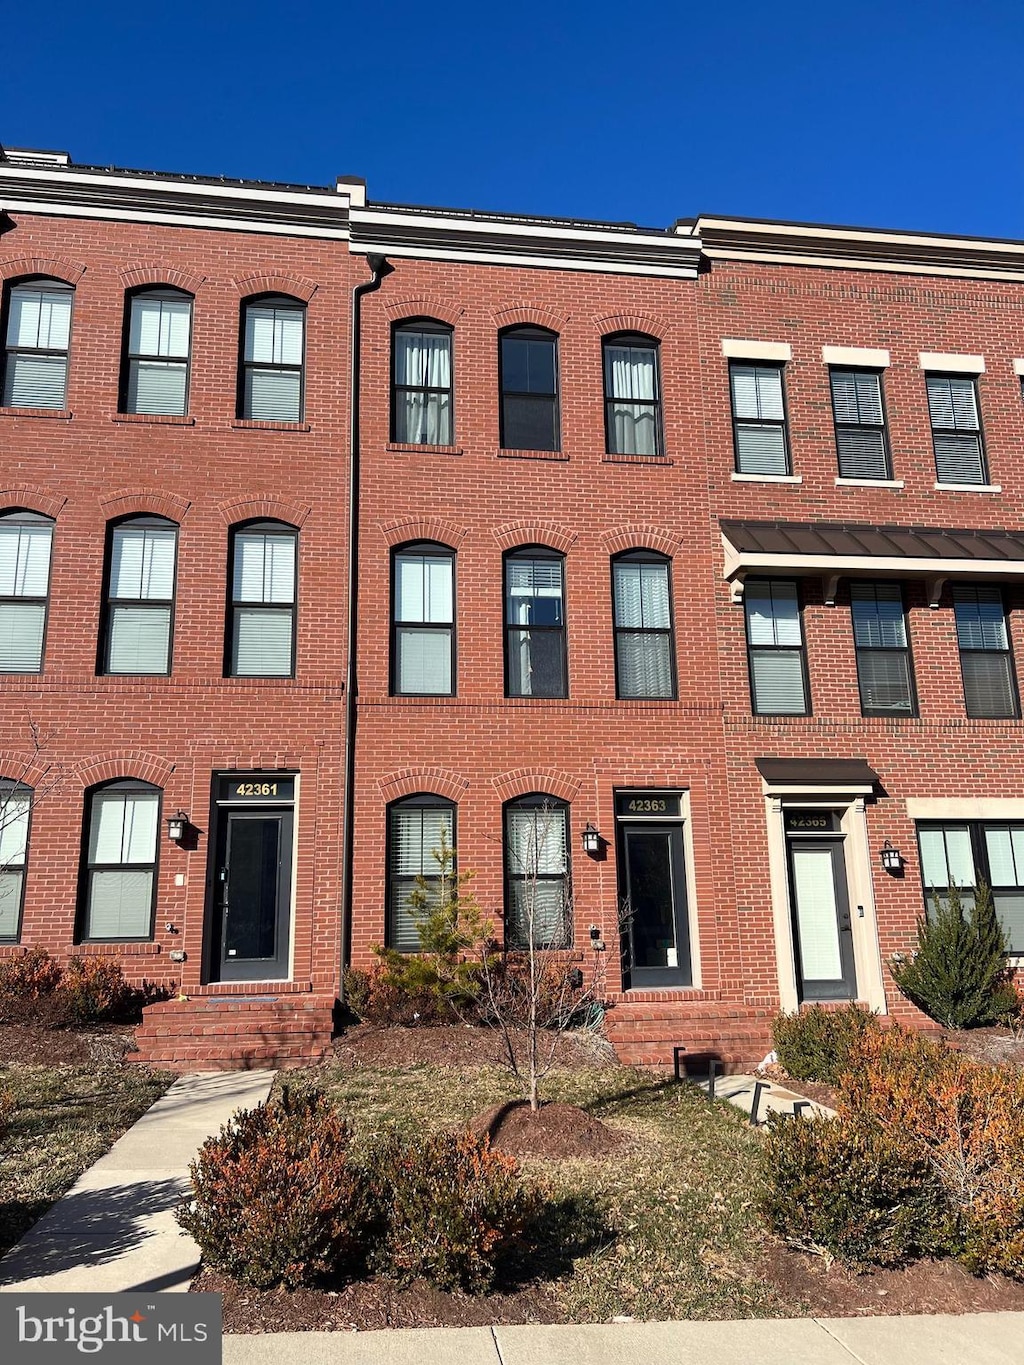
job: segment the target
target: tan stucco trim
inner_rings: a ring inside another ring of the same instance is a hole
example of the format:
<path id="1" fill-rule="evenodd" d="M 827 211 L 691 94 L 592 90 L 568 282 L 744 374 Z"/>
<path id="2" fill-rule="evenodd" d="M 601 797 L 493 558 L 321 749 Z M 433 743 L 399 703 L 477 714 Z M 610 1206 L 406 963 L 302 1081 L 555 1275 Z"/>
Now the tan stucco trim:
<path id="1" fill-rule="evenodd" d="M 906 814 L 912 819 L 1024 819 L 1024 798 L 1010 798 L 988 797 L 972 798 L 959 797 L 955 798 L 906 798 Z"/>
<path id="2" fill-rule="evenodd" d="M 828 365 L 844 365 L 869 368 L 887 368 L 890 364 L 890 352 L 885 349 L 825 345 L 821 347 L 822 361 Z"/>
<path id="3" fill-rule="evenodd" d="M 919 365 L 922 370 L 959 373 L 964 374 L 980 374 L 986 371 L 984 356 L 949 353 L 919 353 Z"/>
<path id="4" fill-rule="evenodd" d="M 786 362 L 792 360 L 792 349 L 789 343 L 723 338 L 721 342 L 722 353 L 725 358 Z"/>

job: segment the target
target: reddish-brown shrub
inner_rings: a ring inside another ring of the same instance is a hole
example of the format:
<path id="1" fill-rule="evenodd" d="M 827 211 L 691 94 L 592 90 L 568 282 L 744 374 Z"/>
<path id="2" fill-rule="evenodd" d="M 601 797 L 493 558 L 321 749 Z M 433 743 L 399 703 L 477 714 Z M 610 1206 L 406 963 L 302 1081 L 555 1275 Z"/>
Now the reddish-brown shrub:
<path id="1" fill-rule="evenodd" d="M 56 987 L 55 998 L 71 1023 L 89 1023 L 123 1021 L 137 1009 L 139 993 L 126 981 L 119 963 L 108 959 L 72 957 L 69 961 Z"/>
<path id="2" fill-rule="evenodd" d="M 35 947 L 22 956 L 9 958 L 0 961 L 0 1022 L 15 1022 L 24 1015 L 28 1002 L 35 1002 L 53 993 L 62 977 L 62 968 L 42 947 Z"/>
<path id="3" fill-rule="evenodd" d="M 257 1288 L 310 1286 L 352 1272 L 361 1263 L 363 1234 L 367 1224 L 364 1177 L 349 1161 L 349 1129 L 323 1094 L 316 1091 L 296 1093 L 285 1088 L 280 1102 L 237 1113 L 217 1136 L 205 1142 L 191 1168 L 193 1195 L 177 1213 L 178 1222 L 198 1243 L 206 1262 Z"/>

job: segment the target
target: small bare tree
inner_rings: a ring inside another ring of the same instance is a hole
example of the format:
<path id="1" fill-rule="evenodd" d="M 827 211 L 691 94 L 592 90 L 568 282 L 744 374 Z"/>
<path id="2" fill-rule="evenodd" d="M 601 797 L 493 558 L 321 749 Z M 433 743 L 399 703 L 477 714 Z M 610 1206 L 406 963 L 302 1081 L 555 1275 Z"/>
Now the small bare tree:
<path id="1" fill-rule="evenodd" d="M 481 1007 L 486 1019 L 500 1031 L 508 1069 L 519 1084 L 533 1111 L 540 1109 L 540 1085 L 554 1063 L 560 1039 L 569 1028 L 599 1028 L 605 1000 L 605 952 L 594 952 L 588 974 L 565 956 L 572 941 L 573 903 L 568 866 L 566 818 L 563 810 L 547 803 L 510 812 L 508 855 L 511 893 L 504 948 L 491 943 L 479 945 L 478 958 L 483 988 Z"/>

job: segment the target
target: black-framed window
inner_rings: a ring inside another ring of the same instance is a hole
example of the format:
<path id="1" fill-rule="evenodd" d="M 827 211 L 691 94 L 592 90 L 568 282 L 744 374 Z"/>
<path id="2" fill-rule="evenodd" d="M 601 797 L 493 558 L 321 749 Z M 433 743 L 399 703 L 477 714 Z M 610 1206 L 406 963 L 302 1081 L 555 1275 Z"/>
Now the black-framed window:
<path id="1" fill-rule="evenodd" d="M 402 951 L 418 951 L 421 946 L 410 898 L 422 876 L 429 897 L 438 893 L 440 887 L 441 867 L 435 853 L 440 853 L 442 842 L 454 852 L 456 808 L 453 803 L 435 795 L 421 794 L 394 802 L 388 809 L 388 822 L 386 936 L 387 946 Z M 454 861 L 447 874 L 454 875 Z"/>
<path id="2" fill-rule="evenodd" d="M 3 406 L 21 408 L 65 409 L 69 350 L 74 293 L 72 286 L 56 279 L 40 278 L 10 285 L 5 300 L 6 323 L 5 334 L 6 342 L 2 396 Z"/>
<path id="3" fill-rule="evenodd" d="M 110 674 L 164 675 L 170 673 L 173 610 L 178 527 L 163 517 L 135 517 L 110 526 L 107 556 L 107 584 L 104 637 L 99 671 Z"/>
<path id="4" fill-rule="evenodd" d="M 1024 822 L 955 820 L 944 822 L 919 822 L 917 826 L 922 883 L 927 913 L 933 909 L 936 895 L 943 903 L 950 886 L 957 889 L 966 908 L 973 906 L 978 885 L 984 883 L 990 887 L 996 912 L 1006 932 L 1009 953 L 1024 954 Z"/>
<path id="5" fill-rule="evenodd" d="M 13 510 L 0 515 L 0 673 L 37 673 L 42 671 L 54 522 L 43 515 L 23 510 Z"/>
<path id="6" fill-rule="evenodd" d="M 507 554 L 505 562 L 506 695 L 516 697 L 565 697 L 567 693 L 564 594 L 564 556 L 539 546 L 518 549 Z"/>
<path id="7" fill-rule="evenodd" d="M 639 334 L 618 334 L 603 338 L 603 359 L 606 429 L 606 447 L 609 453 L 653 456 L 662 453 L 659 349 L 656 339 Z"/>
<path id="8" fill-rule="evenodd" d="M 917 708 L 908 633 L 901 584 L 894 582 L 852 582 L 850 588 L 852 617 L 862 714 L 870 715 L 916 716 Z"/>
<path id="9" fill-rule="evenodd" d="M 85 940 L 116 940 L 149 939 L 153 937 L 158 841 L 162 792 L 152 785 L 137 781 L 120 781 L 95 789 L 87 796 L 83 899 L 81 919 L 81 938 Z"/>
<path id="10" fill-rule="evenodd" d="M 419 543 L 397 550 L 393 556 L 392 693 L 396 695 L 453 695 L 455 690 L 455 621 L 454 610 L 455 552 L 449 548 L 435 543 Z"/>
<path id="11" fill-rule="evenodd" d="M 967 715 L 976 718 L 1017 718 L 1019 709 L 1015 672 L 1002 591 L 997 585 L 953 584 L 953 601 Z"/>
<path id="12" fill-rule="evenodd" d="M 29 786 L 19 781 L 0 778 L 0 941 L 10 942 L 18 940 L 20 933 L 33 792 Z"/>
<path id="13" fill-rule="evenodd" d="M 791 471 L 782 365 L 731 361 L 729 367 L 736 467 L 737 472 L 761 475 L 789 475 Z"/>
<path id="14" fill-rule="evenodd" d="M 747 579 L 744 586 L 744 597 L 752 705 L 754 714 L 773 715 L 802 715 L 810 712 L 806 656 L 798 585 L 795 581 L 778 579 Z"/>
<path id="15" fill-rule="evenodd" d="M 501 448 L 558 451 L 560 447 L 557 334 L 545 329 L 529 325 L 504 331 L 500 338 Z"/>
<path id="16" fill-rule="evenodd" d="M 453 329 L 446 324 L 427 318 L 416 318 L 396 324 L 392 334 L 392 400 L 391 439 L 397 443 L 448 446 L 453 442 L 453 396 L 452 355 Z"/>
<path id="17" fill-rule="evenodd" d="M 227 669 L 228 676 L 271 677 L 293 677 L 295 669 L 297 530 L 283 523 L 273 522 L 253 522 L 234 529 L 231 534 L 230 559 L 230 591 Z"/>
<path id="18" fill-rule="evenodd" d="M 960 376 L 942 373 L 925 375 L 938 483 L 954 484 L 985 484 L 988 479 L 978 405 L 976 379 L 972 376 Z"/>
<path id="19" fill-rule="evenodd" d="M 529 947 L 531 937 L 535 947 L 562 948 L 571 946 L 572 936 L 569 853 L 569 808 L 567 803 L 545 794 L 536 793 L 507 803 L 504 808 L 505 886 L 506 921 L 505 940 L 507 946 L 517 948 Z"/>
<path id="20" fill-rule="evenodd" d="M 237 415 L 243 420 L 301 422 L 303 418 L 304 389 L 305 305 L 301 300 L 282 295 L 266 295 L 242 301 L 242 368 Z"/>
<path id="21" fill-rule="evenodd" d="M 676 687 L 671 586 L 671 560 L 650 551 L 632 551 L 612 560 L 613 616 L 617 696 L 621 699 L 676 699 Z"/>
<path id="22" fill-rule="evenodd" d="M 840 477 L 868 480 L 889 480 L 892 476 L 889 446 L 886 427 L 881 375 L 878 371 L 832 368 L 830 372 L 830 380 L 839 470 Z"/>
<path id="23" fill-rule="evenodd" d="M 187 414 L 193 301 L 191 295 L 177 289 L 157 288 L 136 291 L 128 296 L 128 312 L 121 392 L 121 411 L 130 414 L 181 416 Z"/>

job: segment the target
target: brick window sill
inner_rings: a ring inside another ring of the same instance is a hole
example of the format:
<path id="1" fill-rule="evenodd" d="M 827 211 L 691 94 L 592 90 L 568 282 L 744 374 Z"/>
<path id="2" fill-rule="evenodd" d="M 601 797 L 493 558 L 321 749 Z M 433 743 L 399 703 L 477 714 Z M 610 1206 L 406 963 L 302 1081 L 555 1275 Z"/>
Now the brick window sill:
<path id="1" fill-rule="evenodd" d="M 968 484 L 935 482 L 933 488 L 937 491 L 945 491 L 963 493 L 984 493 L 997 494 L 1002 492 L 1002 486 L 995 484 Z"/>
<path id="2" fill-rule="evenodd" d="M 312 429 L 308 423 L 261 420 L 236 419 L 230 424 L 234 430 L 245 430 L 268 431 L 296 433 L 307 433 Z"/>
<path id="3" fill-rule="evenodd" d="M 188 415 L 118 413 L 112 416 L 111 421 L 117 424 L 161 425 L 172 426 L 195 426 L 195 418 Z"/>
<path id="4" fill-rule="evenodd" d="M 606 452 L 602 457 L 602 462 L 606 463 L 630 465 L 671 465 L 675 463 L 673 459 L 663 455 L 625 454 Z"/>
<path id="5" fill-rule="evenodd" d="M 111 957 L 132 956 L 156 956 L 162 953 L 162 945 L 151 941 L 141 941 L 134 940 L 115 942 L 106 941 L 98 942 L 83 940 L 75 944 L 75 949 L 87 956 Z"/>
<path id="6" fill-rule="evenodd" d="M 497 453 L 499 458 L 522 459 L 530 459 L 568 462 L 569 455 L 561 451 L 499 449 Z"/>
<path id="7" fill-rule="evenodd" d="M 71 410 L 61 409 L 18 407 L 0 407 L 0 417 L 10 417 L 39 418 L 66 421 L 72 420 L 73 414 Z"/>
<path id="8" fill-rule="evenodd" d="M 802 484 L 804 477 L 793 475 L 758 474 L 738 472 L 733 472 L 730 479 L 735 482 L 743 482 L 777 484 Z"/>
<path id="9" fill-rule="evenodd" d="M 455 445 L 438 445 L 426 443 L 406 443 L 388 442 L 385 448 L 388 453 L 425 453 L 433 455 L 451 455 L 455 456 L 463 454 L 463 448 Z"/>

